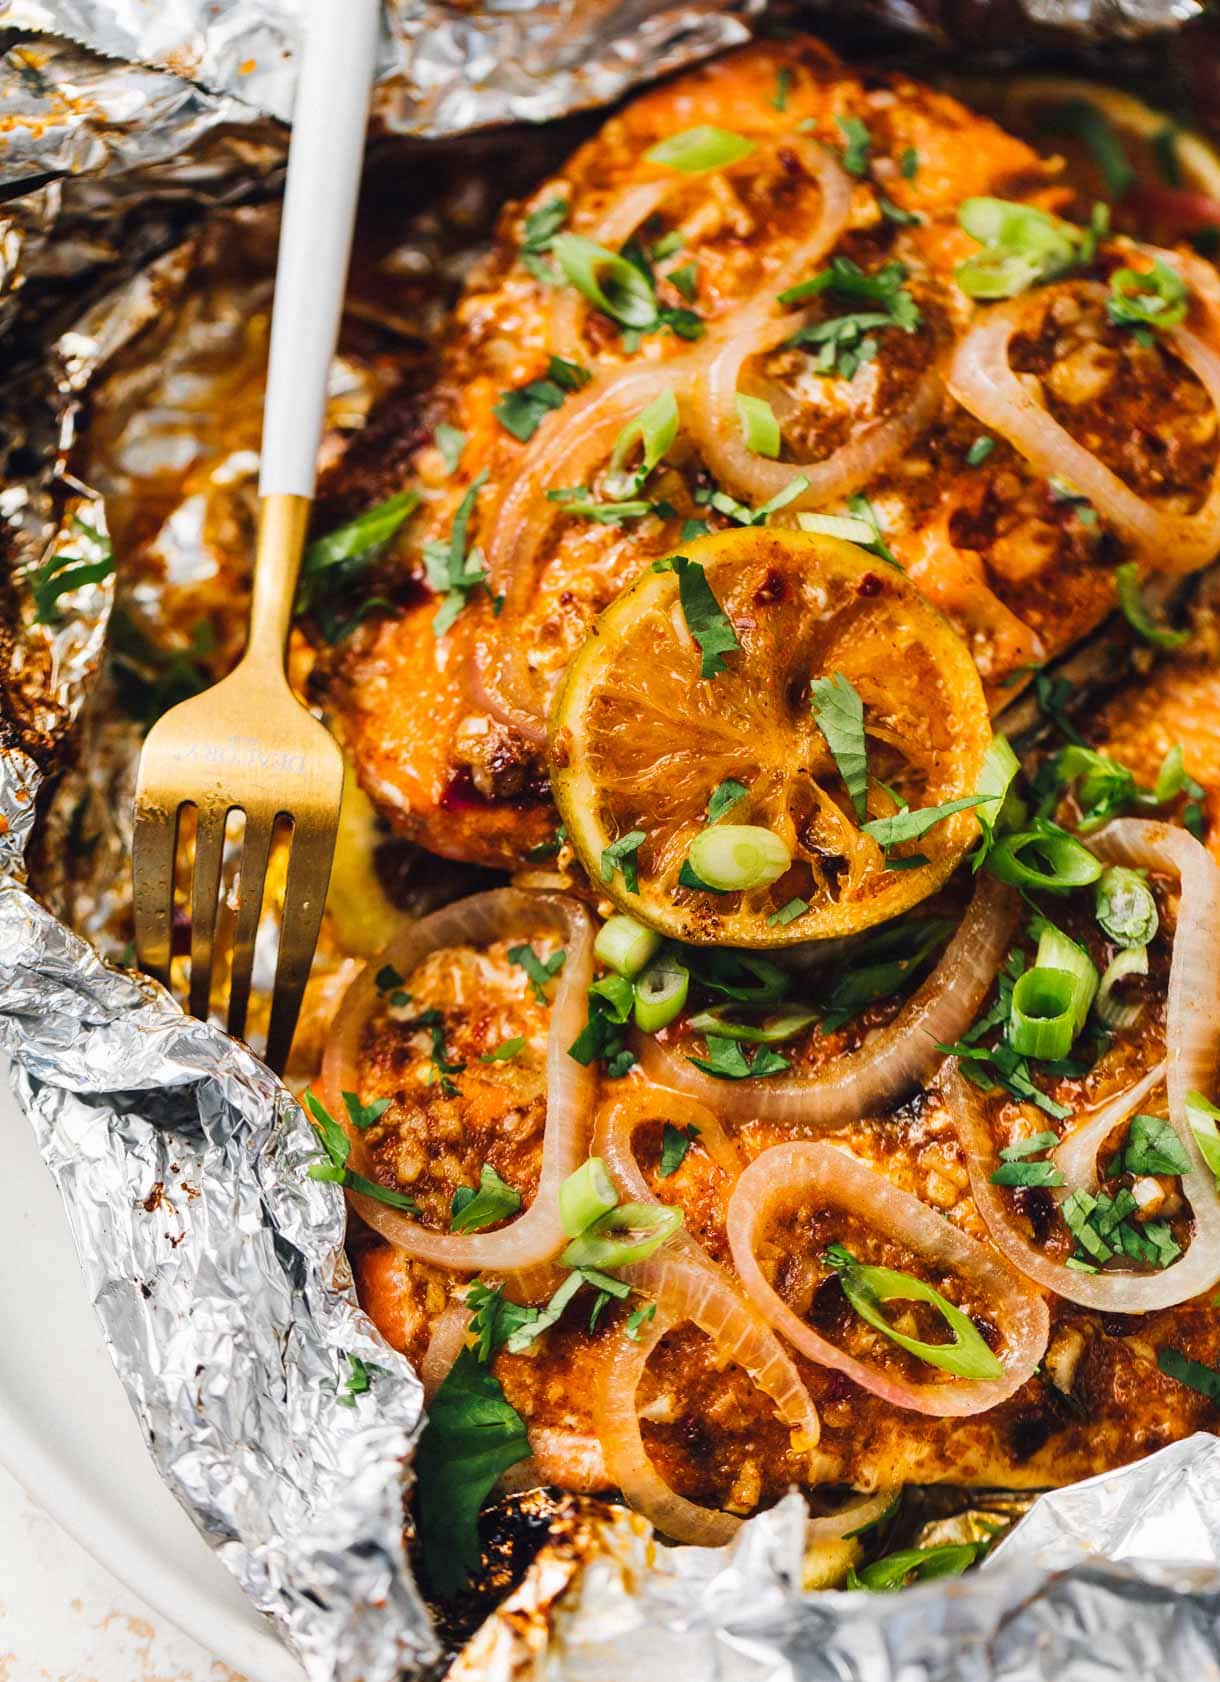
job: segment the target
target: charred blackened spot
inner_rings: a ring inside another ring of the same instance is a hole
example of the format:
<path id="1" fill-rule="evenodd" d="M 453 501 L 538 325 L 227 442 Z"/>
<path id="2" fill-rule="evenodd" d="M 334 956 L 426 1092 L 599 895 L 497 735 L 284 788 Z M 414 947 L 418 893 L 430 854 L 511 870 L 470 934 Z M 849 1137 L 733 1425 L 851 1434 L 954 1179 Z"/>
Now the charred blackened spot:
<path id="1" fill-rule="evenodd" d="M 1039 1409 L 1033 1409 L 1017 1418 L 1010 1427 L 1010 1446 L 1014 1461 L 1019 1464 L 1031 1458 L 1049 1441 L 1055 1430 L 1055 1421 L 1049 1414 Z"/>
<path id="2" fill-rule="evenodd" d="M 786 147 L 782 147 L 777 150 L 776 156 L 782 170 L 791 177 L 795 178 L 800 176 L 803 172 L 801 161 L 793 151 Z"/>
<path id="3" fill-rule="evenodd" d="M 1048 1191 L 1043 1188 L 1027 1187 L 1015 1189 L 1014 1200 L 1020 1212 L 1029 1220 L 1035 1242 L 1043 1245 L 1049 1236 L 1056 1216 L 1057 1206 Z"/>
<path id="4" fill-rule="evenodd" d="M 883 586 L 881 579 L 875 574 L 869 573 L 861 578 L 858 585 L 858 595 L 867 598 L 875 597 L 882 592 Z"/>
<path id="5" fill-rule="evenodd" d="M 771 568 L 756 591 L 753 599 L 754 605 L 760 607 L 774 605 L 784 600 L 787 594 L 786 581 L 777 569 Z"/>

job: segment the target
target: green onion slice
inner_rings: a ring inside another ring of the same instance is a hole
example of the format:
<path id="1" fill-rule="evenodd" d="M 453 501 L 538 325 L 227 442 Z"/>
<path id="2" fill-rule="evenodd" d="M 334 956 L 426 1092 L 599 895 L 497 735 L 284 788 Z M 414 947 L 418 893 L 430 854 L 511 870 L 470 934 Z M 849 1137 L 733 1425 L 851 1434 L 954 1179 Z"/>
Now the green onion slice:
<path id="1" fill-rule="evenodd" d="M 1040 282 L 1052 279 L 1072 268 L 1081 255 L 1081 233 L 1058 217 L 1024 204 L 991 197 L 974 197 L 964 200 L 957 213 L 960 226 L 985 249 L 955 267 L 956 284 L 971 298 L 984 301 L 1011 297 Z"/>
<path id="2" fill-rule="evenodd" d="M 679 423 L 679 412 L 676 398 L 671 390 L 665 390 L 622 429 L 615 441 L 608 468 L 608 485 L 614 488 L 613 495 L 620 489 L 639 489 L 673 443 L 677 435 Z M 626 464 L 637 442 L 642 446 L 641 460 L 633 475 L 625 474 Z"/>
<path id="3" fill-rule="evenodd" d="M 572 1268 L 616 1269 L 646 1259 L 656 1252 L 683 1224 L 682 1209 L 658 1204 L 626 1203 L 608 1211 L 572 1239 L 560 1255 L 560 1264 Z"/>
<path id="4" fill-rule="evenodd" d="M 743 1023 L 733 1018 L 730 1006 L 720 1005 L 699 1012 L 690 1019 L 689 1025 L 693 1031 L 750 1043 L 769 1044 L 782 1043 L 795 1037 L 818 1021 L 820 1013 L 815 1009 L 795 1005 L 769 1014 L 754 1023 Z"/>
<path id="5" fill-rule="evenodd" d="M 1185 321 L 1189 307 L 1189 291 L 1178 273 L 1158 257 L 1149 271 L 1139 271 L 1129 268 L 1119 268 L 1110 276 L 1110 295 L 1106 302 L 1109 316 L 1116 324 L 1141 329 L 1177 327 Z"/>
<path id="6" fill-rule="evenodd" d="M 1004 1369 L 968 1316 L 933 1287 L 914 1275 L 883 1267 L 861 1264 L 842 1245 L 829 1245 L 826 1259 L 839 1273 L 844 1294 L 860 1317 L 904 1350 L 930 1365 L 964 1379 L 987 1381 L 1002 1378 Z M 882 1305 L 892 1300 L 925 1302 L 938 1310 L 952 1335 L 951 1341 L 943 1344 L 931 1344 L 897 1331 L 882 1314 Z"/>
<path id="7" fill-rule="evenodd" d="M 1059 970 L 1068 974 L 1072 979 L 1073 1039 L 1083 1026 L 1098 988 L 1097 970 L 1085 949 L 1047 920 L 1038 918 L 1032 927 L 1039 941 L 1035 962 L 1037 967 Z"/>
<path id="8" fill-rule="evenodd" d="M 873 528 L 867 521 L 848 516 L 811 513 L 798 513 L 797 518 L 798 528 L 807 532 L 828 536 L 860 545 L 869 546 L 875 542 L 876 534 Z"/>
<path id="9" fill-rule="evenodd" d="M 644 1033 L 655 1033 L 675 1019 L 685 1006 L 689 988 L 690 971 L 671 956 L 664 955 L 653 961 L 636 982 L 633 1016 L 636 1026 Z"/>
<path id="10" fill-rule="evenodd" d="M 988 858 L 988 868 L 1002 880 L 1020 888 L 1063 894 L 1091 884 L 1102 875 L 1102 863 L 1076 839 L 1049 826 L 1016 832 L 997 841 Z"/>
<path id="11" fill-rule="evenodd" d="M 642 271 L 625 258 L 583 236 L 561 232 L 554 237 L 551 250 L 565 278 L 597 309 L 622 325 L 639 330 L 651 328 L 657 320 L 657 306 L 654 288 Z"/>
<path id="12" fill-rule="evenodd" d="M 767 828 L 753 825 L 722 824 L 703 830 L 692 842 L 689 851 L 689 863 L 700 880 L 718 892 L 747 891 L 767 886 L 778 880 L 791 866 L 791 856 L 783 840 Z"/>
<path id="13" fill-rule="evenodd" d="M 661 936 L 623 913 L 610 916 L 599 931 L 594 944 L 594 956 L 623 977 L 634 978 L 655 956 L 661 944 Z"/>
<path id="14" fill-rule="evenodd" d="M 1067 1057 L 1075 1036 L 1074 1011 L 1076 992 L 1073 977 L 1063 970 L 1034 966 L 1020 976 L 1013 988 L 1007 1039 L 1015 1052 L 1036 1059 L 1054 1060 Z"/>
<path id="15" fill-rule="evenodd" d="M 1159 916 L 1155 899 L 1143 873 L 1126 867 L 1110 866 L 1103 871 L 1095 886 L 1095 912 L 1098 923 L 1110 939 L 1127 948 L 1145 948 L 1156 936 L 1159 926 Z"/>
<path id="16" fill-rule="evenodd" d="M 1117 984 L 1131 975 L 1148 975 L 1147 947 L 1126 947 L 1113 958 L 1102 975 L 1095 1006 L 1099 1018 L 1109 1029 L 1124 1029 L 1133 1026 L 1142 1013 L 1142 1005 L 1138 1002 L 1123 1003 L 1113 995 Z"/>
<path id="17" fill-rule="evenodd" d="M 1220 1110 L 1198 1091 L 1192 1090 L 1186 1094 L 1185 1107 L 1186 1118 L 1204 1161 L 1216 1180 L 1220 1184 L 1220 1130 L 1216 1127 L 1220 1117 Z"/>
<path id="18" fill-rule="evenodd" d="M 1191 639 L 1189 630 L 1176 630 L 1153 621 L 1143 600 L 1140 588 L 1139 564 L 1131 560 L 1116 568 L 1115 577 L 1119 605 L 1127 621 L 1135 632 L 1151 645 L 1163 649 L 1178 649 Z"/>
<path id="19" fill-rule="evenodd" d="M 560 1184 L 558 1196 L 560 1216 L 565 1233 L 571 1238 L 576 1238 L 617 1206 L 618 1197 L 601 1157 L 590 1157 Z"/>
<path id="20" fill-rule="evenodd" d="M 746 449 L 770 459 L 778 458 L 781 447 L 781 433 L 779 423 L 770 404 L 763 399 L 739 392 L 735 396 L 735 405 Z"/>
<path id="21" fill-rule="evenodd" d="M 754 142 L 744 136 L 713 125 L 700 125 L 663 140 L 652 147 L 644 154 L 644 162 L 692 174 L 698 174 L 724 168 L 752 154 L 756 150 Z"/>

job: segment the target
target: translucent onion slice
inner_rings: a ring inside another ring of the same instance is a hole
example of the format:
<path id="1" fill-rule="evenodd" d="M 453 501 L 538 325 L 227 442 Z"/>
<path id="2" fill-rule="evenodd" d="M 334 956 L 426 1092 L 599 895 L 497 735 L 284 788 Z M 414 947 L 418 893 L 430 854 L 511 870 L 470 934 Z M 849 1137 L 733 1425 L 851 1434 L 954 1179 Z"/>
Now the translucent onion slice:
<path id="1" fill-rule="evenodd" d="M 1162 1061 L 1136 1082 L 1081 1117 L 1053 1153 L 1055 1163 L 1064 1176 L 1064 1192 L 1076 1189 L 1096 1190 L 1099 1182 L 1097 1167 L 1098 1154 L 1108 1138 L 1119 1126 L 1138 1110 L 1148 1097 L 1165 1079 L 1166 1063 Z"/>
<path id="2" fill-rule="evenodd" d="M 660 209 L 666 198 L 689 183 L 689 178 L 677 177 L 636 184 L 621 194 L 594 225 L 576 231 L 614 252 L 618 251 L 646 220 Z M 552 353 L 579 362 L 587 361 L 588 351 L 582 330 L 590 305 L 574 285 L 561 285 L 552 289 L 549 328 L 549 346 Z"/>
<path id="3" fill-rule="evenodd" d="M 1056 1263 L 1036 1246 L 1000 1190 L 988 1180 L 994 1166 L 992 1140 L 979 1091 L 954 1071 L 947 1083 L 957 1129 L 967 1155 L 974 1200 L 995 1244 L 1031 1279 L 1071 1301 L 1108 1312 L 1149 1313 L 1187 1301 L 1220 1281 L 1220 1200 L 1214 1178 L 1202 1158 L 1186 1113 L 1186 1094 L 1192 1090 L 1215 1092 L 1220 1068 L 1220 971 L 1214 957 L 1220 946 L 1220 869 L 1206 849 L 1183 829 L 1151 820 L 1119 819 L 1089 838 L 1092 851 L 1107 863 L 1179 874 L 1181 894 L 1168 987 L 1166 1082 L 1170 1119 L 1193 1164 L 1180 1181 L 1193 1215 L 1194 1233 L 1184 1255 L 1156 1274 L 1110 1271 L 1086 1274 Z"/>
<path id="4" fill-rule="evenodd" d="M 419 1374 L 424 1390 L 425 1401 L 430 1402 L 465 1344 L 471 1311 L 461 1297 L 454 1297 L 433 1323 L 428 1343 L 420 1363 Z"/>
<path id="5" fill-rule="evenodd" d="M 666 1331 L 688 1319 L 713 1340 L 719 1352 L 743 1368 L 774 1404 L 779 1417 L 793 1429 L 794 1446 L 811 1456 L 811 1476 L 819 1475 L 819 1461 L 813 1453 L 820 1438 L 820 1422 L 814 1405 L 782 1343 L 691 1235 L 681 1232 L 653 1257 L 619 1270 L 620 1276 L 657 1304 L 657 1315 L 638 1345 L 621 1338 L 600 1377 L 594 1400 L 594 1423 L 604 1449 L 608 1474 L 630 1504 L 668 1537 L 687 1542 L 718 1546 L 732 1538 L 741 1521 L 731 1515 L 709 1511 L 675 1494 L 659 1475 L 644 1449 L 634 1398 L 649 1355 Z M 634 1156 L 632 1141 L 638 1127 L 651 1120 L 699 1127 L 700 1141 L 728 1172 L 736 1173 L 741 1160 L 712 1113 L 690 1101 L 634 1082 L 599 1111 L 593 1145 L 625 1195 L 635 1201 L 657 1202 Z"/>
<path id="6" fill-rule="evenodd" d="M 918 380 L 906 405 L 893 415 L 864 424 L 849 441 L 823 460 L 771 460 L 747 449 L 735 409 L 741 371 L 747 360 L 774 348 L 795 333 L 803 318 L 796 313 L 765 323 L 751 322 L 730 340 L 711 363 L 707 375 L 707 402 L 692 412 L 692 426 L 705 461 L 718 480 L 736 496 L 757 505 L 775 496 L 799 475 L 808 480 L 808 487 L 787 506 L 795 510 L 818 507 L 847 496 L 876 477 L 926 430 L 939 412 L 944 388 L 939 370 L 930 367 Z"/>
<path id="7" fill-rule="evenodd" d="M 556 521 L 564 517 L 562 506 L 547 501 L 547 490 L 587 482 L 606 464 L 620 431 L 664 390 L 671 390 L 685 409 L 701 358 L 699 351 L 661 366 L 638 367 L 595 382 L 543 424 L 522 460 L 496 518 L 486 549 L 490 586 L 504 597 L 499 616 L 488 619 L 475 645 L 469 681 L 472 700 L 534 744 L 546 742 L 546 718 L 530 680 L 525 647 L 519 632 L 520 621 L 534 600 L 540 563 Z"/>
<path id="8" fill-rule="evenodd" d="M 962 921 L 937 966 L 891 1022 L 868 1036 L 857 1050 L 834 1059 L 823 1073 L 756 1080 L 720 1080 L 695 1068 L 683 1053 L 651 1036 L 637 1035 L 632 1043 L 647 1075 L 660 1084 L 690 1095 L 727 1120 L 758 1120 L 808 1130 L 833 1127 L 887 1107 L 929 1079 L 943 1059 L 936 1043 L 954 1043 L 974 1020 L 1004 956 L 1016 920 L 1016 898 L 989 874 L 982 874 Z"/>
<path id="9" fill-rule="evenodd" d="M 978 419 L 1011 442 L 1042 474 L 1064 478 L 1158 572 L 1186 574 L 1212 562 L 1220 548 L 1220 469 L 1215 473 L 1202 507 L 1191 516 L 1157 509 L 1125 484 L 1097 455 L 1075 440 L 1036 400 L 1009 364 L 1011 339 L 1026 327 L 1040 323 L 1057 290 L 1103 307 L 1108 294 L 1099 283 L 1072 282 L 1062 287 L 1044 287 L 987 309 L 976 327 L 957 344 L 947 377 L 951 394 Z M 1220 409 L 1220 353 L 1191 330 L 1180 326 L 1162 333 L 1165 343 L 1202 382 L 1214 406 Z"/>
<path id="10" fill-rule="evenodd" d="M 496 1231 L 468 1234 L 436 1233 L 406 1215 L 356 1192 L 347 1195 L 367 1225 L 411 1255 L 430 1264 L 463 1272 L 525 1273 L 552 1259 L 567 1241 L 558 1214 L 558 1187 L 586 1156 L 589 1120 L 595 1093 L 595 1074 L 568 1056 L 568 1048 L 585 1023 L 587 988 L 592 978 L 594 929 L 586 910 L 575 901 L 558 895 L 538 895 L 500 888 L 457 901 L 412 924 L 361 972 L 343 999 L 326 1050 L 322 1074 L 326 1103 L 352 1141 L 350 1168 L 369 1176 L 372 1169 L 364 1137 L 350 1123 L 341 1092 L 360 1091 L 361 1039 L 366 1023 L 382 1001 L 374 977 L 387 963 L 406 977 L 434 950 L 461 945 L 480 945 L 549 928 L 561 936 L 567 956 L 555 984 L 547 1044 L 547 1104 L 539 1185 L 530 1208 L 509 1225 Z"/>
<path id="11" fill-rule="evenodd" d="M 730 1198 L 727 1230 L 734 1263 L 750 1297 L 768 1319 L 805 1357 L 839 1371 L 892 1405 L 939 1417 L 964 1417 L 984 1411 L 1012 1396 L 1034 1372 L 1049 1339 L 1049 1314 L 1041 1295 L 1004 1261 L 918 1199 L 840 1149 L 824 1143 L 798 1142 L 775 1146 L 763 1152 L 743 1173 Z M 934 1269 L 954 1271 L 987 1302 L 989 1316 L 1004 1335 L 998 1357 L 1005 1371 L 1002 1379 L 983 1381 L 953 1379 L 919 1384 L 898 1378 L 844 1352 L 807 1325 L 782 1299 L 764 1275 L 756 1254 L 772 1216 L 793 1207 L 805 1198 L 850 1212 L 926 1260 Z"/>

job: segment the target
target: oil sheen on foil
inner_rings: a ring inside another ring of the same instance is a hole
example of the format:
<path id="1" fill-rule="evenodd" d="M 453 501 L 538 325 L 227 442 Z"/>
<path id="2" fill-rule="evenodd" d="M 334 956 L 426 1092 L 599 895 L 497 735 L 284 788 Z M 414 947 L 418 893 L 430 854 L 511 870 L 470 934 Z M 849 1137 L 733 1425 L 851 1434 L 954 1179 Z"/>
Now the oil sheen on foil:
<path id="1" fill-rule="evenodd" d="M 129 494 L 143 459 L 160 465 L 183 428 L 158 427 L 148 401 L 172 354 L 185 381 L 202 340 L 264 310 L 275 213 L 266 200 L 278 181 L 303 1 L 7 0 L 0 21 L 49 35 L 11 43 L 0 62 L 0 327 L 6 364 L 0 516 L 16 602 L 0 635 L 0 1044 L 60 1192 L 113 1357 L 162 1475 L 250 1596 L 296 1650 L 310 1679 L 374 1682 L 434 1672 L 440 1645 L 407 1569 L 402 1515 L 423 1408 L 416 1375 L 372 1331 L 350 1291 L 339 1193 L 304 1174 L 317 1145 L 296 1104 L 251 1053 L 183 1014 L 161 990 L 107 963 L 24 886 L 37 821 L 66 823 L 63 788 L 92 786 L 111 880 L 123 867 L 132 733 L 115 741 L 103 652 L 117 584 L 112 575 L 81 583 L 54 625 L 34 624 L 28 581 L 52 557 L 100 555 L 122 486 L 78 479 L 77 424 L 97 384 L 120 370 L 132 417 Z M 731 1551 L 664 1549 L 624 1511 L 584 1502 L 456 1662 L 454 1678 L 610 1682 L 625 1675 L 733 1682 L 982 1678 L 1211 1676 L 1220 1650 L 1220 1442 L 1202 1435 L 1118 1472 L 1042 1498 L 974 1576 L 886 1596 L 802 1593 L 803 1504 L 794 1496 L 747 1524 Z M 542 5 L 481 10 L 395 5 L 387 15 L 378 116 L 389 131 L 436 136 L 512 119 L 556 118 L 744 37 L 748 6 Z M 410 327 L 433 321 L 486 223 L 477 170 L 414 221 L 386 275 L 413 287 Z M 1024 0 L 1027 20 L 1129 36 L 1194 17 L 1197 0 Z M 376 356 L 340 355 L 332 394 L 336 432 L 359 425 L 375 386 Z M 220 245 L 247 242 L 246 292 L 200 294 L 200 279 Z M 941 30 L 957 8 L 881 0 L 860 15 Z M 257 457 L 243 445 L 225 459 L 226 513 L 250 507 Z M 178 510 L 171 559 L 184 568 L 208 545 L 207 509 Z M 356 303 L 379 331 L 401 330 L 387 286 L 374 284 Z M 85 752 L 110 768 L 101 783 L 64 751 L 75 723 Z M 369 1392 L 346 1393 L 350 1355 L 369 1366 Z M 104 917 L 72 916 L 113 957 Z M 67 769 L 48 813 L 37 791 Z M 446 249 L 442 222 L 462 235 Z"/>

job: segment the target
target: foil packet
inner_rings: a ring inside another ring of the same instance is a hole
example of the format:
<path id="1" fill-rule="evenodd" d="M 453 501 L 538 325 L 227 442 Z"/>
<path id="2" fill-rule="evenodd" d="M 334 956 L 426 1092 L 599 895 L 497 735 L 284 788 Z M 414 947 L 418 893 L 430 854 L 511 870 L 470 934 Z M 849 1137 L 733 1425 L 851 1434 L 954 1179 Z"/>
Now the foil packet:
<path id="1" fill-rule="evenodd" d="M 113 882 L 125 868 L 130 769 L 139 734 L 113 722 L 113 674 L 103 660 L 116 591 L 106 518 L 172 455 L 185 429 L 166 422 L 166 384 L 187 415 L 196 348 L 227 358 L 234 322 L 266 311 L 275 206 L 232 208 L 275 191 L 304 0 L 148 6 L 135 0 L 7 0 L 0 22 L 72 38 L 11 41 L 0 62 L 0 352 L 6 363 L 0 504 L 7 579 L 0 637 L 0 1045 L 59 1190 L 112 1354 L 159 1469 L 204 1536 L 297 1653 L 311 1682 L 373 1682 L 435 1674 L 445 1651 L 411 1577 L 403 1539 L 404 1503 L 423 1414 L 419 1381 L 358 1310 L 350 1285 L 340 1193 L 306 1176 L 317 1143 L 296 1102 L 247 1049 L 183 1013 L 163 990 L 98 956 L 120 954 L 99 898 L 76 904 L 43 865 L 33 894 L 26 873 L 39 846 L 69 840 L 82 786 L 91 788 L 106 830 L 93 855 Z M 804 1505 L 796 1495 L 748 1522 L 731 1550 L 665 1549 L 634 1514 L 593 1501 L 556 1520 L 526 1575 L 451 1666 L 453 1682 L 599 1682 L 631 1673 L 745 1682 L 855 1678 L 869 1682 L 1095 1675 L 1107 1682 L 1210 1673 L 1220 1652 L 1220 1441 L 1201 1435 L 1113 1474 L 1043 1497 L 974 1576 L 889 1596 L 802 1592 Z M 488 12 L 398 5 L 388 11 L 379 117 L 384 133 L 438 136 L 516 118 L 554 118 L 742 38 L 748 8 L 523 6 Z M 418 289 L 397 317 L 379 283 L 356 299 L 367 338 L 339 356 L 332 395 L 338 441 L 367 417 L 390 333 L 417 356 L 419 324 L 437 321 L 493 210 L 476 169 L 422 206 L 408 234 L 382 252 L 382 279 Z M 209 472 L 208 484 L 164 513 L 162 556 L 172 582 L 186 586 L 222 527 L 241 544 L 258 464 L 243 435 Z M 1197 16 L 1196 0 L 1025 0 L 1024 18 L 1090 33 L 1136 34 Z M 81 476 L 80 437 L 97 421 L 89 400 L 106 379 L 138 421 L 123 438 L 126 476 Z M 970 8 L 879 0 L 866 17 L 947 32 Z M 248 289 L 220 308 L 210 262 L 245 241 Z M 77 565 L 94 570 L 57 599 L 52 587 Z M 368 1390 L 352 1385 L 353 1357 L 369 1372 Z M 181 324 L 191 326 L 190 350 L 175 361 Z"/>

